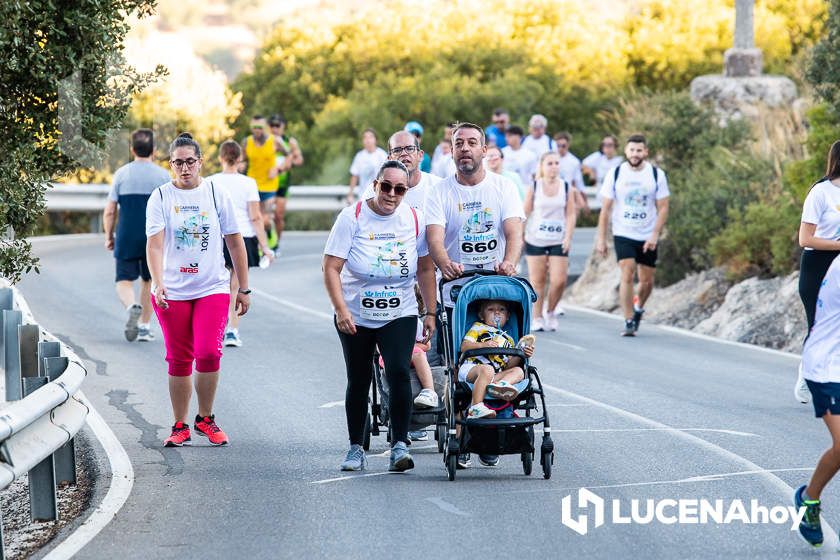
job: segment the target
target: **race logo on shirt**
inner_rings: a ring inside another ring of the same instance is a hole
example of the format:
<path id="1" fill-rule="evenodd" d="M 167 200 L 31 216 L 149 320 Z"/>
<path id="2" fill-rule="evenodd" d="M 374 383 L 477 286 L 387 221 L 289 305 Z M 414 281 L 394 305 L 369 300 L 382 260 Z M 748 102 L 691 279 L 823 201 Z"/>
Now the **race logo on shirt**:
<path id="1" fill-rule="evenodd" d="M 376 233 L 370 232 L 368 236 L 370 240 L 396 240 L 396 233 Z"/>
<path id="2" fill-rule="evenodd" d="M 210 239 L 210 232 L 211 228 L 207 212 L 200 212 L 197 206 L 181 206 L 180 209 L 176 205 L 176 214 L 183 215 L 183 220 L 180 225 L 176 228 L 175 233 L 176 249 L 192 253 L 199 252 L 204 252 L 208 250 Z"/>
<path id="3" fill-rule="evenodd" d="M 494 224 L 492 212 L 490 208 L 486 208 L 474 213 L 465 223 L 463 229 L 463 233 L 468 234 L 479 234 L 487 232 L 493 229 Z"/>
<path id="4" fill-rule="evenodd" d="M 471 201 L 464 203 L 459 201 L 458 208 L 458 212 L 469 211 L 474 211 L 482 208 L 482 201 Z"/>
<path id="5" fill-rule="evenodd" d="M 648 195 L 643 193 L 640 189 L 634 189 L 629 192 L 626 196 L 624 201 L 626 206 L 637 207 L 641 208 L 647 206 L 647 201 Z"/>
<path id="6" fill-rule="evenodd" d="M 389 241 L 378 247 L 375 259 L 371 264 L 370 277 L 391 278 L 398 276 L 401 278 L 407 278 L 410 273 L 406 244 L 395 239 L 394 241 Z"/>

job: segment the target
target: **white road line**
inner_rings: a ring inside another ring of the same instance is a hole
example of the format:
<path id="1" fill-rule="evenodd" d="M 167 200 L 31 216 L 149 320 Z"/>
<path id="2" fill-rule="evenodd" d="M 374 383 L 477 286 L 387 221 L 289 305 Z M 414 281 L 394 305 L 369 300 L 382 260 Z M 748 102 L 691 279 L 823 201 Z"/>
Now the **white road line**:
<path id="1" fill-rule="evenodd" d="M 345 404 L 345 400 L 339 400 L 341 401 L 336 401 L 328 402 L 319 406 L 318 408 L 321 409 L 327 409 L 342 406 Z"/>
<path id="2" fill-rule="evenodd" d="M 401 472 L 382 471 L 384 472 L 379 472 L 362 474 L 345 476 L 333 478 L 314 481 L 311 481 L 310 484 L 324 484 L 359 478 L 364 478 L 377 476 L 390 475 L 401 475 L 407 473 Z"/>
<path id="3" fill-rule="evenodd" d="M 470 516 L 472 515 L 461 510 L 454 505 L 439 497 L 433 497 L 424 499 L 435 505 L 439 508 L 445 512 L 460 516 Z"/>
<path id="4" fill-rule="evenodd" d="M 747 437 L 760 437 L 756 434 L 726 429 L 698 428 L 637 428 L 615 429 L 562 429 L 552 428 L 552 433 L 590 433 L 603 432 L 607 433 L 612 432 L 648 432 L 661 431 L 670 432 L 675 430 L 682 432 L 706 432 L 719 433 Z"/>
<path id="5" fill-rule="evenodd" d="M 708 341 L 762 352 L 785 358 L 800 360 L 801 356 L 797 354 L 764 347 L 747 343 L 728 340 L 694 332 L 687 329 L 666 325 L 662 325 L 650 322 L 647 322 L 643 324 L 659 329 L 676 334 Z M 572 304 L 565 304 L 566 308 L 588 314 L 619 321 L 623 320 L 621 316 Z"/>
<path id="6" fill-rule="evenodd" d="M 566 398 L 588 403 L 601 408 L 637 423 L 668 431 L 674 435 L 692 444 L 697 445 L 719 456 L 744 466 L 748 471 L 753 471 L 772 485 L 786 497 L 787 501 L 791 501 L 794 489 L 781 479 L 774 472 L 766 470 L 746 458 L 697 436 L 657 421 L 591 398 L 543 383 L 544 388 Z M 840 553 L 837 549 L 839 543 L 837 534 L 823 517 L 821 521 L 825 537 L 824 546 L 819 550 L 821 555 L 832 558 L 840 558 Z"/>
<path id="7" fill-rule="evenodd" d="M 80 391 L 77 396 L 89 409 L 86 422 L 103 447 L 108 458 L 111 472 L 110 486 L 102 501 L 88 517 L 72 534 L 50 551 L 44 560 L 62 560 L 71 558 L 95 537 L 115 517 L 130 495 L 134 481 L 134 471 L 127 453 L 109 426 Z"/>
<path id="8" fill-rule="evenodd" d="M 254 294 L 267 299 L 283 306 L 321 318 L 331 320 L 333 319 L 333 315 L 325 312 L 318 311 L 272 295 L 260 289 L 252 288 Z"/>
<path id="9" fill-rule="evenodd" d="M 580 346 L 543 337 L 539 337 L 538 340 L 541 342 L 548 342 L 548 343 L 560 346 L 567 347 L 573 350 L 580 351 L 586 351 L 586 349 Z"/>

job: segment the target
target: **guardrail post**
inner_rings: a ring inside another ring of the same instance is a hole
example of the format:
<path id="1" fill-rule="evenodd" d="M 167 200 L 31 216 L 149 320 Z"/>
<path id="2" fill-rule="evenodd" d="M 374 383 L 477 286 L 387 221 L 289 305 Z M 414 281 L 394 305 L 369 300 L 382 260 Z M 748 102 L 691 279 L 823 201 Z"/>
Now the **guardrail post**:
<path id="1" fill-rule="evenodd" d="M 61 352 L 60 343 L 52 341 L 43 341 L 38 343 L 37 351 L 38 353 L 38 376 L 46 376 L 44 357 L 45 358 L 59 357 Z"/>
<path id="2" fill-rule="evenodd" d="M 90 218 L 90 233 L 102 233 L 102 212 L 94 212 L 89 214 Z"/>
<path id="3" fill-rule="evenodd" d="M 40 327 L 36 324 L 25 324 L 18 327 L 19 348 L 21 375 L 23 377 L 37 377 L 39 373 L 38 354 L 38 345 L 40 337 Z"/>
<path id="4" fill-rule="evenodd" d="M 3 310 L 2 313 L 4 348 L 4 360 L 6 401 L 15 401 L 21 399 L 21 395 L 20 350 L 18 340 L 18 328 L 22 323 L 22 315 L 21 311 L 15 310 Z"/>
<path id="5" fill-rule="evenodd" d="M 53 456 L 51 454 L 29 471 L 28 475 L 30 502 L 31 521 L 50 521 L 58 519 L 55 469 Z M 23 379 L 24 396 L 28 395 L 47 384 L 48 380 L 44 377 L 28 377 Z"/>
<path id="6" fill-rule="evenodd" d="M 71 439 L 55 451 L 53 455 L 56 482 L 60 484 L 66 482 L 73 485 L 77 484 L 74 438 Z M 67 357 L 47 357 L 42 359 L 44 375 L 51 382 L 56 380 L 61 376 L 68 366 L 69 362 Z"/>

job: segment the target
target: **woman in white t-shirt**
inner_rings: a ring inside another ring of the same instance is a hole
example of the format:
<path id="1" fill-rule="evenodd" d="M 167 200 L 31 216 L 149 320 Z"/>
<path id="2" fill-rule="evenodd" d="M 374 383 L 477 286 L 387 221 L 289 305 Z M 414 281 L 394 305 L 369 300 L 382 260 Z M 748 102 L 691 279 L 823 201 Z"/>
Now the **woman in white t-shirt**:
<path id="1" fill-rule="evenodd" d="M 341 470 L 363 470 L 366 466 L 366 458 L 362 447 L 372 373 L 372 363 L 375 347 L 379 346 L 390 388 L 391 449 L 390 470 L 401 471 L 413 468 L 413 460 L 407 450 L 408 430 L 412 404 L 409 366 L 415 341 L 418 307 L 413 287 L 416 279 L 427 309 L 436 309 L 436 299 L 434 266 L 426 245 L 425 222 L 421 211 L 401 203 L 408 187 L 408 171 L 400 161 L 389 160 L 382 165 L 374 181 L 375 196 L 346 208 L 339 214 L 325 247 L 323 265 L 325 286 L 335 311 L 334 321 L 342 346 L 346 365 L 347 383 L 345 406 L 350 449 L 341 465 Z M 434 313 L 426 313 L 423 318 L 426 343 L 435 329 Z"/>
<path id="2" fill-rule="evenodd" d="M 262 216 L 258 188 L 254 179 L 238 172 L 238 166 L 242 160 L 242 149 L 239 143 L 229 140 L 220 145 L 219 159 L 223 171 L 206 178 L 217 188 L 224 189 L 232 201 L 236 221 L 245 245 L 248 268 L 258 267 L 261 261 L 260 250 L 267 267 L 274 259 L 274 252 L 270 250 L 265 230 L 262 226 Z M 224 246 L 223 253 L 226 268 L 230 271 L 230 290 L 231 296 L 228 311 L 228 322 L 224 337 L 224 346 L 242 347 L 242 341 L 239 335 L 239 316 L 235 308 L 236 298 L 239 286 L 229 251 Z"/>
<path id="3" fill-rule="evenodd" d="M 831 147 L 828 154 L 826 175 L 811 188 L 804 202 L 799 234 L 799 243 L 803 250 L 800 263 L 799 293 L 805 309 L 808 332 L 813 328 L 820 286 L 830 265 L 840 252 L 840 141 L 836 141 Z M 810 396 L 800 371 L 795 390 L 795 396 L 802 404 L 809 402 Z"/>
<path id="4" fill-rule="evenodd" d="M 599 150 L 590 154 L 581 161 L 581 169 L 582 173 L 591 179 L 599 190 L 608 173 L 623 162 L 623 157 L 617 152 L 618 146 L 618 140 L 616 136 L 612 135 L 606 135 L 602 140 L 599 146 Z"/>
<path id="5" fill-rule="evenodd" d="M 146 213 L 147 259 L 152 278 L 153 306 L 163 332 L 169 376 L 169 391 L 175 421 L 171 434 L 164 442 L 166 447 L 189 445 L 191 438 L 188 415 L 192 391 L 193 363 L 197 374 L 195 384 L 198 401 L 198 413 L 193 427 L 213 445 L 228 444 L 228 436 L 216 425 L 213 406 L 219 378 L 222 341 L 230 296 L 228 273 L 224 265 L 222 242 L 228 247 L 240 287 L 236 296 L 236 307 L 241 315 L 247 312 L 250 304 L 246 253 L 230 198 L 223 188 L 218 189 L 200 176 L 202 160 L 200 147 L 188 133 L 182 133 L 170 146 L 170 164 L 175 174 L 174 180 L 157 188 L 149 198 Z"/>
<path id="6" fill-rule="evenodd" d="M 347 200 L 350 205 L 359 197 L 372 182 L 381 165 L 388 157 L 387 152 L 378 146 L 376 132 L 371 128 L 363 130 L 362 137 L 363 149 L 356 153 L 351 163 L 350 172 L 351 177 Z"/>
<path id="7" fill-rule="evenodd" d="M 568 274 L 568 256 L 576 220 L 575 197 L 569 195 L 569 185 L 560 175 L 560 156 L 555 152 L 546 152 L 541 156 L 537 170 L 537 178 L 533 185 L 526 193 L 524 209 L 528 218 L 525 230 L 525 250 L 530 280 L 537 294 L 537 300 L 534 304 L 534 319 L 531 330 L 557 331 L 557 314 L 563 310 L 558 305 L 566 285 Z M 546 273 L 549 279 L 547 305 L 545 295 Z"/>

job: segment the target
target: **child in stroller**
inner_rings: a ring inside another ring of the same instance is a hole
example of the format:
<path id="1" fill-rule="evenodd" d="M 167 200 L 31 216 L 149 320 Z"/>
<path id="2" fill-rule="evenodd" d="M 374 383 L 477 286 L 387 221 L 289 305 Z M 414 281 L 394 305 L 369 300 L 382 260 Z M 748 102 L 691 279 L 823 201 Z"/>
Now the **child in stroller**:
<path id="1" fill-rule="evenodd" d="M 459 368 L 459 380 L 473 384 L 471 405 L 467 413 L 467 418 L 492 418 L 496 416 L 496 411 L 486 405 L 483 400 L 487 397 L 507 401 L 515 399 L 519 392 L 515 385 L 525 378 L 524 363 L 520 357 L 507 355 L 469 356 Z M 482 300 L 478 302 L 478 319 L 465 334 L 460 348 L 461 352 L 484 348 L 513 348 L 515 344 L 510 335 L 502 329 L 508 321 L 510 312 L 508 306 L 504 301 L 494 300 Z M 528 359 L 534 354 L 533 335 L 527 335 L 531 338 L 524 338 L 520 346 Z"/>

